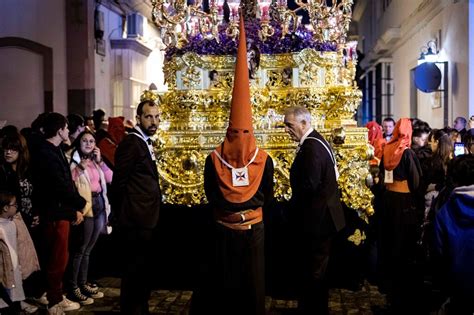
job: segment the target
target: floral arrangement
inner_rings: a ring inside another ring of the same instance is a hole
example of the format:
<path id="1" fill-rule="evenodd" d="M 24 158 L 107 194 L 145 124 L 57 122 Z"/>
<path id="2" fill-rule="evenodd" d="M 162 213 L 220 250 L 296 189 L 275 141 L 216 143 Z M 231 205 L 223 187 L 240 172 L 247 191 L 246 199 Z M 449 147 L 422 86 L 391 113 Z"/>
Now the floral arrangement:
<path id="1" fill-rule="evenodd" d="M 281 26 L 277 23 L 271 23 L 275 33 L 264 41 L 259 37 L 260 25 L 259 21 L 248 21 L 245 26 L 247 37 L 247 41 L 254 45 L 264 54 L 273 54 L 297 52 L 307 48 L 311 48 L 320 51 L 337 51 L 337 44 L 329 42 L 318 42 L 314 40 L 312 32 L 303 26 L 299 26 L 295 33 L 287 34 L 283 39 Z M 219 43 L 214 39 L 208 40 L 201 34 L 188 38 L 188 42 L 181 48 L 177 48 L 176 46 L 167 48 L 165 57 L 168 61 L 175 55 L 182 55 L 187 52 L 193 52 L 200 55 L 232 55 L 236 54 L 237 48 L 237 41 L 227 35 L 223 26 L 219 31 Z"/>

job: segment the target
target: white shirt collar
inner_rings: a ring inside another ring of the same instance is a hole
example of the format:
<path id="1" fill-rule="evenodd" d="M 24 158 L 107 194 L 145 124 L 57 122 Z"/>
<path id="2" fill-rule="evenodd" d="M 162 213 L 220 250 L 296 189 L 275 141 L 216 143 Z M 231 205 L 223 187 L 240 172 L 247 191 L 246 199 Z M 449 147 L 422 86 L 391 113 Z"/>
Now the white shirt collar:
<path id="1" fill-rule="evenodd" d="M 302 145 L 306 138 L 308 137 L 310 133 L 314 131 L 314 130 L 312 127 L 307 130 L 307 131 L 302 137 L 300 141 L 299 145 Z"/>
<path id="2" fill-rule="evenodd" d="M 151 143 L 151 139 L 150 141 L 147 141 L 151 138 L 145 134 L 144 134 L 139 125 L 136 125 L 134 128 L 140 133 L 136 134 L 138 133 L 134 133 L 134 135 L 140 137 L 146 144 L 149 150 L 152 160 L 155 161 L 156 159 L 154 153 L 154 149 Z"/>
<path id="3" fill-rule="evenodd" d="M 147 141 L 150 137 L 144 133 L 138 124 L 136 126 L 135 124 L 134 130 L 135 128 L 146 142 L 147 142 Z"/>

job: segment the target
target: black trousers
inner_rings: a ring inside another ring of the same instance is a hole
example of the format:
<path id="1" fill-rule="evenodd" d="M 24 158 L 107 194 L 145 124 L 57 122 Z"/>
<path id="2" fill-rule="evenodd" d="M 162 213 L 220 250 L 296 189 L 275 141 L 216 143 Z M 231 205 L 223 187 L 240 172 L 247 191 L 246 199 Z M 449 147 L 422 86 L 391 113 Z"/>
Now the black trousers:
<path id="1" fill-rule="evenodd" d="M 122 273 L 120 302 L 121 314 L 132 315 L 140 315 L 149 314 L 148 302 L 150 297 L 152 281 L 153 278 L 151 273 L 153 269 L 152 257 L 153 245 L 155 231 L 151 229 L 139 229 L 119 228 L 121 243 L 123 244 Z"/>
<path id="2" fill-rule="evenodd" d="M 208 310 L 215 308 L 210 314 L 232 314 L 261 315 L 265 314 L 265 284 L 264 249 L 264 227 L 263 222 L 252 226 L 251 230 L 239 231 L 233 230 L 216 223 L 215 244 L 215 254 L 213 266 L 211 270 L 213 281 L 213 288 L 211 288 L 214 298 L 208 302 Z"/>
<path id="3" fill-rule="evenodd" d="M 299 242 L 308 246 L 301 246 L 299 250 L 299 256 L 301 260 L 301 268 L 299 272 L 299 286 L 300 284 L 298 303 L 298 310 L 300 314 L 325 315 L 329 314 L 328 306 L 329 290 L 326 275 L 329 260 L 332 241 L 331 238 L 317 243 L 308 244 L 306 239 Z"/>
<path id="4" fill-rule="evenodd" d="M 418 229 L 421 223 L 415 208 L 412 197 L 409 193 L 401 193 L 386 191 L 384 194 L 384 203 L 380 215 L 379 261 L 380 275 L 381 277 L 379 286 L 387 293 L 387 298 L 394 312 L 406 315 L 419 315 L 424 313 L 422 298 L 423 288 L 423 273 L 417 261 L 417 243 L 420 235 Z"/>

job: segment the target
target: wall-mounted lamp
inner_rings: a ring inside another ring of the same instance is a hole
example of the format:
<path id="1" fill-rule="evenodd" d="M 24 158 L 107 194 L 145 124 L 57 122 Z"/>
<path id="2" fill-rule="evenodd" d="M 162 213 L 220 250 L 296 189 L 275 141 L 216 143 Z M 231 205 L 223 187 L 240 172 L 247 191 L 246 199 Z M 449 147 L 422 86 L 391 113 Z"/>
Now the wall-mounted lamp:
<path id="1" fill-rule="evenodd" d="M 417 90 L 426 93 L 437 93 L 430 105 L 433 109 L 442 108 L 443 118 L 444 125 L 448 125 L 449 116 L 448 107 L 448 95 L 449 84 L 448 86 L 449 72 L 448 61 L 440 61 L 439 52 L 437 45 L 437 40 L 429 40 L 426 45 L 420 48 L 420 55 L 418 61 L 418 66 L 410 70 L 412 74 L 411 77 L 412 82 L 411 84 L 414 97 L 412 100 L 414 103 L 415 108 L 417 108 Z"/>
<path id="2" fill-rule="evenodd" d="M 426 46 L 422 46 L 420 49 L 420 56 L 418 60 L 418 65 L 419 65 L 426 62 L 437 62 L 438 60 L 438 56 L 439 50 L 438 52 L 436 40 L 430 40 L 427 44 Z"/>

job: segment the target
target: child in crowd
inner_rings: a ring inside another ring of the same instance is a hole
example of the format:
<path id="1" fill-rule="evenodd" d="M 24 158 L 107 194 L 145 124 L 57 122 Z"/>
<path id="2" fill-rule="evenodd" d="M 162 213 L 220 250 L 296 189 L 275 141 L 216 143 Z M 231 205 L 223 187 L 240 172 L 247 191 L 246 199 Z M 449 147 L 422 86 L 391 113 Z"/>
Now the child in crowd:
<path id="1" fill-rule="evenodd" d="M 36 312 L 37 308 L 24 302 L 25 297 L 22 282 L 33 272 L 39 270 L 39 263 L 33 243 L 20 213 L 16 213 L 18 207 L 15 195 L 9 192 L 0 192 L 0 292 L 0 314 L 18 314 L 20 309 L 27 313 L 32 313 Z"/>

